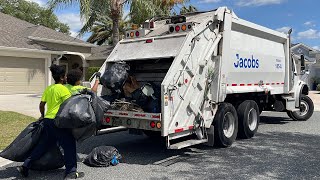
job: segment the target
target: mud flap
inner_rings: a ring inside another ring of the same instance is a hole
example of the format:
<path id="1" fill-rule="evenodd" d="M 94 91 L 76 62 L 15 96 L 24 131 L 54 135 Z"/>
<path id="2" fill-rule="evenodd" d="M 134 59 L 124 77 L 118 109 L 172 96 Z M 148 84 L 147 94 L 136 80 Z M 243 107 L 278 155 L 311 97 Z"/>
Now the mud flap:
<path id="1" fill-rule="evenodd" d="M 211 147 L 215 146 L 214 145 L 214 127 L 212 124 L 209 129 L 208 127 L 207 130 L 208 142 L 204 144 Z"/>

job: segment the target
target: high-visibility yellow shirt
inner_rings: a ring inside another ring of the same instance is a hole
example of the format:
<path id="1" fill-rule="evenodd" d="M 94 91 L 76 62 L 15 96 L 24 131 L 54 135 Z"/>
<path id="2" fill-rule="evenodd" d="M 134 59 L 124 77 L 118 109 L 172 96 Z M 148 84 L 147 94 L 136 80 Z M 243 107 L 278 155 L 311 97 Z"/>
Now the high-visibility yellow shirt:
<path id="1" fill-rule="evenodd" d="M 61 104 L 70 97 L 71 97 L 71 93 L 70 92 L 64 85 L 60 84 L 54 84 L 47 87 L 44 92 L 41 99 L 42 102 L 46 102 L 47 105 L 47 109 L 45 114 L 45 118 L 52 119 L 54 119 L 59 109 Z"/>
<path id="2" fill-rule="evenodd" d="M 78 85 L 74 86 L 69 84 L 66 84 L 65 87 L 69 90 L 72 95 L 78 94 L 81 90 L 85 89 L 88 87 Z"/>

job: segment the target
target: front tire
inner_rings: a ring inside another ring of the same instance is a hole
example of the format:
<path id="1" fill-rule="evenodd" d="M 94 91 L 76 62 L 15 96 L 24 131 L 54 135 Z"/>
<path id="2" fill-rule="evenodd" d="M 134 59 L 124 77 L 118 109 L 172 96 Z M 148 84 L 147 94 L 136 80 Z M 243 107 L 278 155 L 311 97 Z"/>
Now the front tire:
<path id="1" fill-rule="evenodd" d="M 305 121 L 309 119 L 312 115 L 314 111 L 314 106 L 313 102 L 309 97 L 305 95 L 301 95 L 300 109 L 301 110 L 292 112 L 293 111 L 287 111 L 288 116 L 294 120 L 299 121 Z"/>
<path id="2" fill-rule="evenodd" d="M 251 100 L 246 100 L 239 105 L 237 111 L 239 123 L 239 126 L 238 137 L 245 139 L 247 139 L 252 138 L 255 134 L 257 132 L 260 120 L 260 113 L 259 108 L 256 102 Z"/>
<path id="3" fill-rule="evenodd" d="M 214 142 L 216 146 L 224 147 L 228 147 L 232 145 L 236 138 L 238 130 L 238 118 L 237 113 L 233 105 L 229 103 L 222 103 L 219 107 L 215 115 L 214 120 L 214 138 L 215 138 Z"/>

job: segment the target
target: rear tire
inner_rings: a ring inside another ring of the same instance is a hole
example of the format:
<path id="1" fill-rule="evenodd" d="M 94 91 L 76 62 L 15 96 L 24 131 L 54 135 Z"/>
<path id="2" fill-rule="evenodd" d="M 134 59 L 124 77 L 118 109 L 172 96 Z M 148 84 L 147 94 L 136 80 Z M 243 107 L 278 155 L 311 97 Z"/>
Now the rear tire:
<path id="1" fill-rule="evenodd" d="M 247 100 L 243 102 L 238 106 L 237 112 L 239 123 L 238 137 L 242 138 L 243 139 L 247 139 L 252 138 L 255 134 L 257 132 L 260 120 L 260 113 L 259 108 L 256 102 L 251 100 Z"/>
<path id="2" fill-rule="evenodd" d="M 314 106 L 313 102 L 309 97 L 305 95 L 301 95 L 300 111 L 296 111 L 292 112 L 293 111 L 287 111 L 288 116 L 294 120 L 299 121 L 305 121 L 309 119 L 312 115 L 314 111 Z"/>
<path id="3" fill-rule="evenodd" d="M 214 123 L 214 142 L 216 146 L 223 147 L 228 147 L 232 145 L 232 144 L 235 140 L 237 136 L 238 128 L 238 120 L 237 113 L 233 105 L 229 103 L 222 103 L 219 107 L 215 115 L 213 123 Z"/>

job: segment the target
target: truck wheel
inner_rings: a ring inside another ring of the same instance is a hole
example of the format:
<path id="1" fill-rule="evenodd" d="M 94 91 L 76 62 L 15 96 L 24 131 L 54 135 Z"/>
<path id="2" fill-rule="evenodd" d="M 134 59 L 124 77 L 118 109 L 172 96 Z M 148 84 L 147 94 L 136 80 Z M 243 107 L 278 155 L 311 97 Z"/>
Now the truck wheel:
<path id="1" fill-rule="evenodd" d="M 300 111 L 296 111 L 292 112 L 293 111 L 287 111 L 288 116 L 294 120 L 299 121 L 305 121 L 309 119 L 312 115 L 314 111 L 314 105 L 312 101 L 308 96 L 304 95 L 301 96 Z"/>
<path id="2" fill-rule="evenodd" d="M 239 123 L 238 137 L 245 139 L 248 139 L 254 136 L 258 129 L 259 124 L 260 120 L 260 113 L 259 108 L 256 102 L 251 100 L 246 100 L 240 104 L 237 110 L 238 117 Z"/>
<path id="3" fill-rule="evenodd" d="M 222 147 L 227 147 L 232 145 L 236 138 L 238 129 L 238 119 L 236 111 L 233 105 L 228 103 L 222 103 L 219 107 L 215 115 L 214 120 L 214 141 L 215 145 Z"/>

